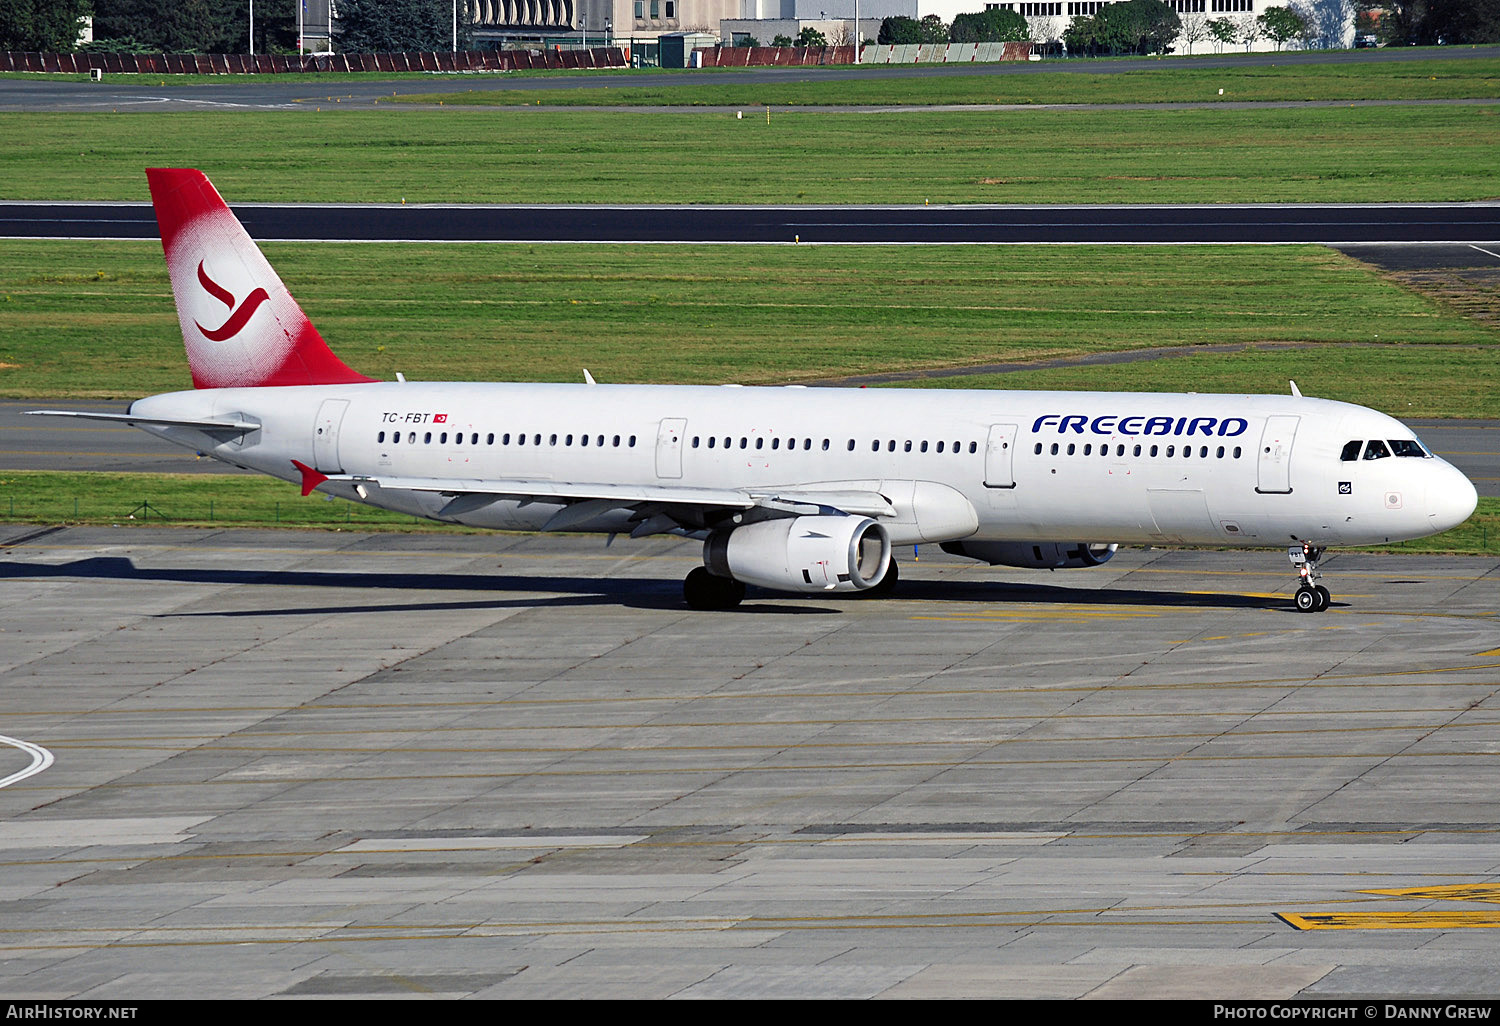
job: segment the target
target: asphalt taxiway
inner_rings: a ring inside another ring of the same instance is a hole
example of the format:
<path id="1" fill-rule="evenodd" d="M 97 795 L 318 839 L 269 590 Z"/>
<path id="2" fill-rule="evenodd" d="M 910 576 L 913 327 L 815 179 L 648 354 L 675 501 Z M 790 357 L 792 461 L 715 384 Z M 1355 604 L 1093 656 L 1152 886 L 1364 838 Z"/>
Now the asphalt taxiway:
<path id="1" fill-rule="evenodd" d="M 1098 570 L 1054 574 L 990 569 L 923 550 L 892 600 L 753 596 L 735 613 L 687 613 L 678 592 L 697 546 L 665 537 L 615 545 L 567 536 L 418 535 L 0 527 L 0 843 L 0 991 L 30 998 L 340 996 L 805 997 L 1491 997 L 1500 987 L 1500 760 L 1500 560 L 1339 554 L 1325 564 L 1337 604 L 1312 616 L 1291 609 L 1291 573 L 1282 554 L 1127 550 Z"/>

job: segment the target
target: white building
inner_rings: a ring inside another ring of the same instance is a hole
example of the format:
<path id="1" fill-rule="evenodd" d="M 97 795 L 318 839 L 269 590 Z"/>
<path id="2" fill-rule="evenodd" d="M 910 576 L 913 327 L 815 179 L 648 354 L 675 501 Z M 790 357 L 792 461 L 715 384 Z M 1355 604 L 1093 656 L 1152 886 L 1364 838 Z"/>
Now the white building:
<path id="1" fill-rule="evenodd" d="M 1188 54 L 1276 50 L 1277 44 L 1258 30 L 1255 19 L 1271 6 L 1294 6 L 1323 30 L 1328 45 L 1336 49 L 1353 45 L 1352 0 L 1165 0 L 1178 14 L 1184 29 L 1173 45 L 1173 53 Z M 863 38 L 875 38 L 882 18 L 901 15 L 918 20 L 932 14 L 949 24 L 959 14 L 994 8 L 1013 10 L 1027 18 L 1033 40 L 1042 44 L 1058 42 L 1074 17 L 1094 16 L 1106 0 L 876 0 L 860 0 L 859 13 Z M 854 15 L 854 0 L 740 0 L 740 15 L 723 23 L 723 37 L 729 42 L 732 33 L 753 35 L 764 45 L 777 34 L 795 36 L 802 26 L 813 25 L 832 41 L 836 35 L 824 26 L 842 22 L 847 37 Z M 1234 26 L 1236 36 L 1230 41 L 1217 41 L 1207 28 L 1209 21 L 1226 20 Z M 1302 40 L 1288 42 L 1285 48 L 1302 48 Z"/>

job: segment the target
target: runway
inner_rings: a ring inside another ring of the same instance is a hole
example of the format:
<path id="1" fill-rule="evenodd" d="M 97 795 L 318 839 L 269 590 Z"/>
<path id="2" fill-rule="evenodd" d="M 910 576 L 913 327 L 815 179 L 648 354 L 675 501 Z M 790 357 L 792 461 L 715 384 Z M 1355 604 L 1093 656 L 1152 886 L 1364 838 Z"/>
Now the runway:
<path id="1" fill-rule="evenodd" d="M 263 241 L 535 242 L 652 243 L 1209 244 L 1439 245 L 1457 249 L 1466 266 L 1500 263 L 1500 203 L 1350 204 L 947 206 L 786 206 L 778 207 L 538 205 L 240 204 L 232 208 L 253 238 Z M 0 238 L 158 239 L 158 226 L 149 203 L 41 203 L 0 201 Z"/>
<path id="2" fill-rule="evenodd" d="M 53 753 L 53 765 L 0 790 L 0 905 L 6 915 L 0 985 L 8 994 L 51 999 L 308 996 L 659 997 L 1492 997 L 1496 990 L 1497 765 L 1493 753 L 1500 675 L 1500 598 L 1496 559 L 1337 555 L 1327 566 L 1337 605 L 1315 617 L 1290 610 L 1291 573 L 1280 553 L 1127 551 L 1099 570 L 1055 574 L 994 570 L 923 552 L 891 601 L 752 597 L 737 613 L 693 615 L 679 608 L 678 581 L 696 559 L 696 545 L 660 538 L 606 548 L 594 538 L 9 528 L 0 526 L 0 718 L 6 735 Z M 0 745 L 0 779 L 36 758 Z"/>

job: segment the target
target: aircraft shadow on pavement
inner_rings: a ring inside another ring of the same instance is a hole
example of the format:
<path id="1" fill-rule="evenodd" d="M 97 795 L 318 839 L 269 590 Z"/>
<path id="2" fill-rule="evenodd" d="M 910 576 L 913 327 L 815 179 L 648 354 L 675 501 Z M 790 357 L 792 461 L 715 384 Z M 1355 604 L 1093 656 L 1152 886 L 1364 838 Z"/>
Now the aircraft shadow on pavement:
<path id="1" fill-rule="evenodd" d="M 0 579 L 57 577 L 228 586 L 249 585 L 419 593 L 423 592 L 478 593 L 461 599 L 198 611 L 160 614 L 164 616 L 263 616 L 374 612 L 411 612 L 490 608 L 581 605 L 618 605 L 632 608 L 682 610 L 681 583 L 674 579 L 640 579 L 589 577 L 536 577 L 496 574 L 355 571 L 155 567 L 140 567 L 125 557 L 92 557 L 60 564 L 0 560 Z M 1154 606 L 1187 609 L 1291 609 L 1289 599 L 1228 593 L 1196 593 L 1115 588 L 1106 590 L 1044 584 L 974 581 L 926 581 L 903 578 L 892 599 L 927 603 L 955 603 L 1073 605 L 1088 607 Z M 822 597 L 771 592 L 751 588 L 747 603 L 730 611 L 743 614 L 838 613 L 846 603 L 867 600 L 847 593 Z M 496 591 L 530 593 L 537 597 L 489 598 L 482 594 Z"/>

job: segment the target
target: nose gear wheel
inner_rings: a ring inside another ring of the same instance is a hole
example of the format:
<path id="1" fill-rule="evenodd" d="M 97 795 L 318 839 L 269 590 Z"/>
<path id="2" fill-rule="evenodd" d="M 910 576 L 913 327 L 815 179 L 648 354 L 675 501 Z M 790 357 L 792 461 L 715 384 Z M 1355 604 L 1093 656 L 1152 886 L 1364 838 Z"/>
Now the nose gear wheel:
<path id="1" fill-rule="evenodd" d="M 1321 612 L 1327 609 L 1331 603 L 1331 592 L 1317 581 L 1322 577 L 1317 568 L 1324 552 L 1324 548 L 1305 543 L 1288 547 L 1288 558 L 1298 572 L 1299 585 L 1293 598 L 1299 611 L 1307 613 Z"/>

